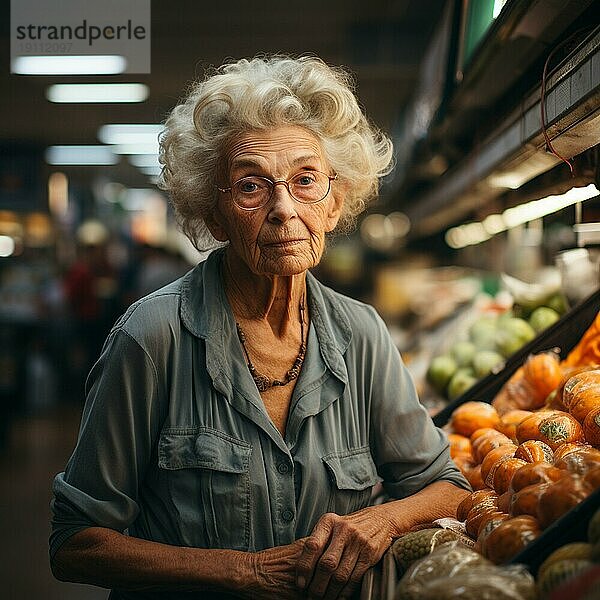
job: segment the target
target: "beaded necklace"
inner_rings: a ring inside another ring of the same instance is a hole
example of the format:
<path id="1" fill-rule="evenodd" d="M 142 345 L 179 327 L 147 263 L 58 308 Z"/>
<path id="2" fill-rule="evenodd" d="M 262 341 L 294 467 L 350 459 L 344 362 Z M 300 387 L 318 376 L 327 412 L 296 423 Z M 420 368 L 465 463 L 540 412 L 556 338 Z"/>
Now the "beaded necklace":
<path id="1" fill-rule="evenodd" d="M 286 373 L 283 379 L 272 379 L 258 372 L 251 360 L 245 343 L 246 337 L 239 323 L 235 322 L 239 339 L 246 358 L 247 365 L 251 375 L 259 391 L 263 392 L 272 387 L 280 386 L 284 386 L 298 377 L 305 358 L 306 350 L 306 343 L 304 337 L 304 313 L 305 309 L 304 302 L 304 296 L 302 296 L 299 307 L 300 313 L 301 335 L 301 343 L 299 352 L 292 366 Z"/>

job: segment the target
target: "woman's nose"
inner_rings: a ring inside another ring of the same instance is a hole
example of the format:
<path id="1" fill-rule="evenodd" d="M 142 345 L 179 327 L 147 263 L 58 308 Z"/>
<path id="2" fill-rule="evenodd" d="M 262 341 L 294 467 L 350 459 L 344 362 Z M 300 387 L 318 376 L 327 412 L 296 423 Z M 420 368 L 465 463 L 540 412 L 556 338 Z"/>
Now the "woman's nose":
<path id="1" fill-rule="evenodd" d="M 290 219 L 296 217 L 296 201 L 291 195 L 288 187 L 285 181 L 279 181 L 274 184 L 268 217 L 270 221 L 276 222 L 285 223 Z"/>

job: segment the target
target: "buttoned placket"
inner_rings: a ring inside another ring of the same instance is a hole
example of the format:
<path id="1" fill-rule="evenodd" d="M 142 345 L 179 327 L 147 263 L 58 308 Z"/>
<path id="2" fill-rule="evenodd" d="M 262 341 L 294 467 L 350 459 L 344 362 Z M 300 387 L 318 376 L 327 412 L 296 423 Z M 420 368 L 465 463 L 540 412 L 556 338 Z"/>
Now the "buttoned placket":
<path id="1" fill-rule="evenodd" d="M 308 299 L 311 315 L 311 325 L 309 329 L 307 356 L 292 396 L 285 439 L 271 421 L 254 382 L 249 372 L 240 347 L 235 336 L 235 321 L 230 309 L 219 275 L 219 268 L 213 270 L 204 281 L 204 305 L 213 307 L 208 313 L 200 315 L 202 320 L 197 326 L 193 326 L 196 316 L 188 313 L 186 320 L 191 331 L 205 340 L 206 350 L 207 370 L 214 387 L 234 409 L 246 417 L 267 436 L 271 444 L 268 451 L 272 456 L 264 456 L 265 465 L 273 465 L 266 470 L 271 492 L 274 542 L 277 546 L 295 541 L 296 521 L 296 498 L 293 447 L 297 444 L 304 420 L 325 409 L 329 404 L 342 396 L 347 380 L 340 350 L 325 321 L 331 317 L 320 314 L 317 305 L 310 293 L 316 285 L 307 273 Z M 347 335 L 343 343 L 345 348 L 350 339 Z M 182 315 L 186 309 L 182 305 Z"/>

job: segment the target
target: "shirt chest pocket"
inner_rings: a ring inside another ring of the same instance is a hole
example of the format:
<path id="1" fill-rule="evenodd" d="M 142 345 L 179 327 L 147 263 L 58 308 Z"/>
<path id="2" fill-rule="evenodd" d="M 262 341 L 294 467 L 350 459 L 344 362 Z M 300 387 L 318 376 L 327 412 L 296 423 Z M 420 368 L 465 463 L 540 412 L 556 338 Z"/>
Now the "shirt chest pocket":
<path id="1" fill-rule="evenodd" d="M 378 476 L 376 467 L 371 456 L 369 446 L 327 454 L 321 458 L 324 463 L 328 472 L 331 485 L 327 512 L 332 512 L 342 515 L 357 511 L 367 506 L 369 502 L 372 487 L 383 479 Z"/>
<path id="2" fill-rule="evenodd" d="M 250 444 L 219 431 L 204 427 L 191 428 L 167 428 L 162 431 L 159 442 L 158 463 L 166 478 L 171 501 L 181 527 L 180 533 L 183 543 L 199 547 L 247 550 L 250 542 L 250 516 L 251 496 L 249 464 L 252 449 Z"/>

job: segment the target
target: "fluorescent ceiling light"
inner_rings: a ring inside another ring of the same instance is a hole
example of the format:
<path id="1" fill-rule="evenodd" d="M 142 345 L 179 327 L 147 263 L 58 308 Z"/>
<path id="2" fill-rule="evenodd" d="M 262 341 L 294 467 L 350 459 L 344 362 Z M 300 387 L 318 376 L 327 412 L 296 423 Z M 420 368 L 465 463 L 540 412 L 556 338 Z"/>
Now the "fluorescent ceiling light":
<path id="1" fill-rule="evenodd" d="M 84 74 L 97 75 L 119 74 L 126 70 L 127 62 L 123 56 L 117 55 L 88 55 L 66 56 L 24 56 L 16 57 L 12 63 L 12 73 L 27 75 L 80 75 Z"/>
<path id="2" fill-rule="evenodd" d="M 502 216 L 507 225 L 508 229 L 548 215 L 579 202 L 592 198 L 600 193 L 593 183 L 585 187 L 574 188 L 563 194 L 550 196 L 508 209 L 503 212 Z"/>
<path id="3" fill-rule="evenodd" d="M 149 89 L 146 85 L 138 83 L 125 83 L 91 84 L 56 84 L 49 87 L 46 92 L 46 97 L 49 101 L 57 103 L 125 103 L 142 102 L 148 98 L 149 93 Z"/>
<path id="4" fill-rule="evenodd" d="M 100 127 L 98 131 L 98 138 L 101 142 L 109 144 L 157 144 L 158 136 L 163 130 L 165 126 L 158 124 L 108 124 Z"/>
<path id="5" fill-rule="evenodd" d="M 142 154 L 159 155 L 159 147 L 158 140 L 154 140 L 153 142 L 141 143 L 119 144 L 112 146 L 113 151 L 118 154 L 131 154 L 140 155 Z"/>
<path id="6" fill-rule="evenodd" d="M 47 147 L 45 154 L 45 159 L 48 164 L 57 165 L 112 165 L 117 163 L 119 159 L 112 151 L 111 146 L 91 145 L 58 145 Z"/>
<path id="7" fill-rule="evenodd" d="M 136 167 L 159 167 L 161 166 L 158 160 L 158 156 L 154 154 L 145 154 L 137 155 L 129 155 L 128 159 L 131 164 Z"/>
<path id="8" fill-rule="evenodd" d="M 482 225 L 485 231 L 491 236 L 506 230 L 506 224 L 501 214 L 492 214 L 487 217 L 483 220 Z"/>
<path id="9" fill-rule="evenodd" d="M 491 214 L 481 222 L 469 223 L 452 228 L 446 232 L 445 239 L 449 246 L 456 249 L 480 243 L 499 233 L 559 211 L 567 207 L 599 195 L 599 191 L 593 183 L 585 187 L 575 187 L 563 194 L 549 196 L 538 200 L 534 200 L 505 210 L 502 214 Z"/>

